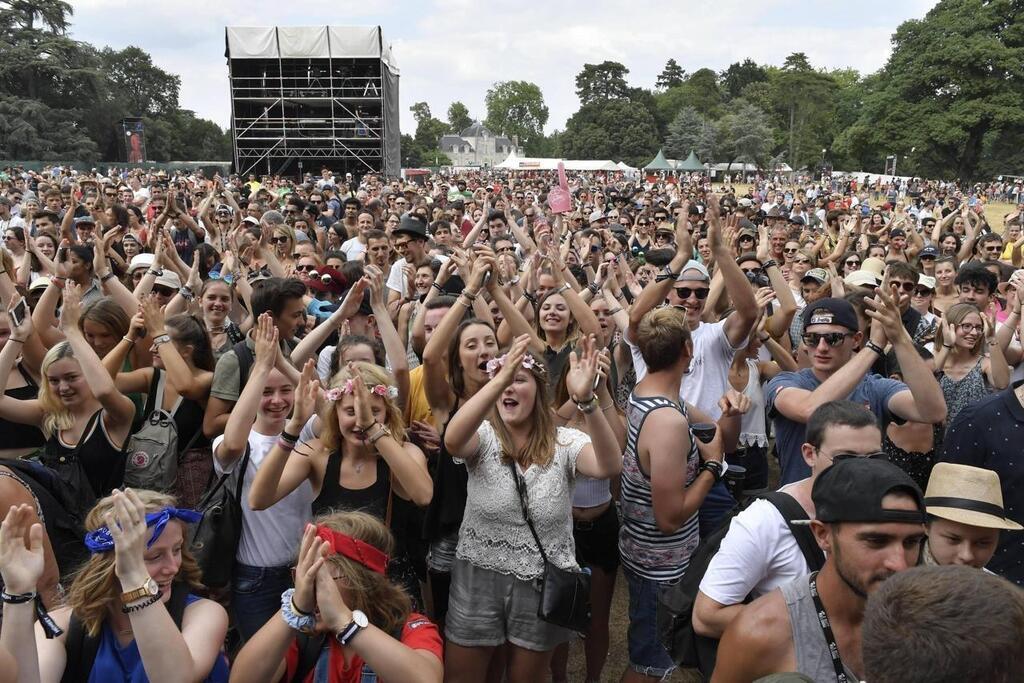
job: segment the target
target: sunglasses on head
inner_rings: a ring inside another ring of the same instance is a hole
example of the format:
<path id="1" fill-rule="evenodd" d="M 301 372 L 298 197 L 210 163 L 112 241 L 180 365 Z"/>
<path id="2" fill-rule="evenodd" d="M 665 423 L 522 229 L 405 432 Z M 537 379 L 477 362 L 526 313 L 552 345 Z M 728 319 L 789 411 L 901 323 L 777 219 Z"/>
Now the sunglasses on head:
<path id="1" fill-rule="evenodd" d="M 208 274 L 208 279 L 213 280 L 221 280 L 230 285 L 233 283 L 233 275 L 230 273 L 223 274 L 219 271 L 215 271 Z"/>
<path id="2" fill-rule="evenodd" d="M 710 289 L 704 288 L 674 287 L 675 291 L 678 297 L 684 300 L 689 299 L 692 294 L 699 300 L 707 299 Z"/>
<path id="3" fill-rule="evenodd" d="M 829 332 L 831 333 L 806 333 L 802 335 L 802 339 L 805 345 L 811 348 L 816 348 L 823 339 L 829 347 L 835 347 L 841 344 L 851 333 Z"/>
<path id="4" fill-rule="evenodd" d="M 272 274 L 268 267 L 264 266 L 265 267 L 249 272 L 246 277 L 247 281 L 251 281 L 261 277 L 269 278 L 272 277 Z"/>

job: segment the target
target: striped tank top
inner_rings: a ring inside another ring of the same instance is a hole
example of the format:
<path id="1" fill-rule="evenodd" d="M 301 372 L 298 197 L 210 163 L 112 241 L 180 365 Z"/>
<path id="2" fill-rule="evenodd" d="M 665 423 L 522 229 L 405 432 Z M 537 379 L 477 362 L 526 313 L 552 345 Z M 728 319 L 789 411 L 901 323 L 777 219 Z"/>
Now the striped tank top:
<path id="1" fill-rule="evenodd" d="M 650 476 L 641 469 L 637 449 L 639 437 L 647 416 L 657 409 L 673 409 L 686 416 L 685 408 L 675 401 L 661 397 L 641 397 L 633 393 L 629 397 L 626 409 L 629 427 L 621 477 L 621 503 L 622 521 L 619 539 L 619 549 L 623 565 L 639 576 L 656 581 L 674 581 L 682 577 L 699 542 L 698 514 L 694 513 L 677 531 L 667 535 L 659 529 L 654 518 Z M 694 436 L 691 430 L 689 453 L 679 455 L 686 460 L 686 486 L 690 486 L 697 476 L 700 461 Z"/>

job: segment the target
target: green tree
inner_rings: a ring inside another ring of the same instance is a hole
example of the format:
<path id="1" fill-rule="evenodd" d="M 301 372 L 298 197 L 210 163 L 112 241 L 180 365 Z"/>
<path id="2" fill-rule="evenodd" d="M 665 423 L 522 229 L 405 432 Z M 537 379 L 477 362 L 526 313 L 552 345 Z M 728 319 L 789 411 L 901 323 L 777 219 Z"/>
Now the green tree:
<path id="1" fill-rule="evenodd" d="M 864 97 L 863 110 L 856 123 L 841 134 L 835 146 L 855 157 L 859 150 L 870 149 L 876 154 L 873 167 L 880 170 L 886 154 L 900 154 L 904 170 L 933 177 L 956 176 L 965 180 L 978 179 L 986 146 L 1001 138 L 1010 141 L 1024 123 L 1024 26 L 1021 3 L 1016 0 L 941 0 L 921 19 L 902 23 L 892 38 L 893 50 L 878 79 Z M 1020 166 L 1001 173 L 1021 172 Z"/>
<path id="2" fill-rule="evenodd" d="M 169 73 L 154 65 L 150 55 L 138 47 L 130 46 L 117 52 L 106 47 L 100 54 L 104 74 L 115 97 L 123 103 L 130 114 L 136 116 L 148 115 L 153 116 L 168 113 L 178 108 L 178 95 L 180 87 L 180 77 Z"/>
<path id="3" fill-rule="evenodd" d="M 456 101 L 451 103 L 447 111 L 447 119 L 452 132 L 456 134 L 468 127 L 472 124 L 472 119 L 469 114 L 468 108 L 461 101 Z"/>
<path id="4" fill-rule="evenodd" d="M 534 155 L 542 144 L 543 128 L 549 117 L 549 111 L 544 101 L 542 92 L 536 84 L 525 81 L 502 81 L 494 84 L 485 94 L 485 102 L 487 113 L 485 124 L 494 134 L 503 134 L 511 138 L 516 136 L 528 155 Z"/>
<path id="5" fill-rule="evenodd" d="M 703 115 L 717 118 L 721 110 L 722 96 L 717 83 L 717 75 L 709 69 L 700 69 L 688 77 L 685 82 L 655 95 L 658 120 L 666 125 L 673 120 L 679 111 L 685 107 L 692 107 Z"/>
<path id="6" fill-rule="evenodd" d="M 449 125 L 433 117 L 428 104 L 424 102 L 418 102 L 409 107 L 417 124 L 415 135 L 415 142 L 419 150 L 423 151 L 436 149 L 441 137 L 449 132 Z"/>
<path id="7" fill-rule="evenodd" d="M 608 159 L 625 162 L 634 166 L 650 161 L 660 145 L 656 124 L 650 112 L 643 106 L 625 99 L 616 99 L 608 101 L 597 101 L 582 107 L 569 120 L 561 137 L 561 148 L 562 156 L 573 159 Z"/>
<path id="8" fill-rule="evenodd" d="M 685 159 L 691 150 L 696 150 L 698 140 L 707 124 L 704 117 L 694 108 L 689 106 L 681 108 L 668 127 L 668 135 L 664 147 L 664 152 L 669 158 L 680 159 Z"/>
<path id="9" fill-rule="evenodd" d="M 737 161 L 756 164 L 760 168 L 765 168 L 769 161 L 772 144 L 772 129 L 768 115 L 757 107 L 743 100 L 735 100 L 730 106 L 730 111 L 718 122 L 723 139 L 722 151 L 727 154 L 731 172 L 731 164 Z"/>
<path id="10" fill-rule="evenodd" d="M 799 169 L 802 164 L 811 163 L 818 158 L 821 149 L 828 146 L 831 140 L 836 84 L 832 77 L 814 70 L 810 65 L 804 53 L 793 53 L 787 57 L 782 68 L 775 73 L 771 83 L 774 107 L 786 137 L 787 162 L 793 169 Z"/>
<path id="11" fill-rule="evenodd" d="M 410 106 L 410 110 L 413 114 L 414 119 L 418 125 L 424 121 L 429 120 L 432 116 L 429 104 L 425 102 L 417 102 Z"/>
<path id="12" fill-rule="evenodd" d="M 0 158 L 11 160 L 69 160 L 92 161 L 98 159 L 98 151 L 95 144 L 75 121 L 76 113 L 72 110 L 58 110 L 50 107 L 41 101 L 10 96 L 0 96 Z"/>
<path id="13" fill-rule="evenodd" d="M 670 58 L 656 80 L 656 88 L 663 90 L 676 86 L 681 85 L 686 77 L 686 72 L 678 64 L 675 59 Z"/>
<path id="14" fill-rule="evenodd" d="M 629 70 L 621 63 L 610 61 L 605 61 L 600 64 L 584 64 L 583 70 L 575 77 L 576 93 L 582 105 L 586 105 L 596 101 L 626 98 L 628 94 L 628 85 L 626 80 Z"/>
<path id="15" fill-rule="evenodd" d="M 732 63 L 720 76 L 720 85 L 723 92 L 729 99 L 740 97 L 747 86 L 753 83 L 764 82 L 768 81 L 768 71 L 747 57 L 743 62 Z"/>

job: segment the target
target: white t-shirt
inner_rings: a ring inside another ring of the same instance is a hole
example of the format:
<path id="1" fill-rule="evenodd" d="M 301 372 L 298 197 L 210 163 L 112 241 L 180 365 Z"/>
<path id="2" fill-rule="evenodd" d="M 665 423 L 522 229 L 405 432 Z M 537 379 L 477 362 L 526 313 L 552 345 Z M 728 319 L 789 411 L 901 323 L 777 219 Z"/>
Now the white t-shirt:
<path id="1" fill-rule="evenodd" d="M 277 440 L 279 435 L 263 435 L 253 429 L 249 435 L 250 460 L 244 474 L 242 493 L 243 528 L 236 558 L 238 562 L 255 567 L 277 567 L 286 566 L 293 562 L 297 553 L 305 526 L 312 518 L 313 491 L 309 481 L 305 481 L 294 491 L 266 510 L 254 511 L 248 505 L 248 495 L 258 468 Z M 215 456 L 213 465 L 218 476 L 231 471 L 243 461 L 244 455 L 230 467 L 225 470 Z M 213 441 L 213 451 L 215 455 L 224 438 L 222 434 Z M 229 484 L 237 487 L 237 480 L 233 477 Z"/>
<path id="2" fill-rule="evenodd" d="M 391 268 L 386 284 L 387 288 L 399 292 L 402 297 L 406 297 L 406 279 L 403 272 L 403 268 L 408 264 L 407 260 L 403 257 L 394 263 Z M 437 255 L 432 257 L 443 264 L 449 260 L 449 257 L 442 255 Z"/>
<path id="3" fill-rule="evenodd" d="M 729 387 L 728 378 L 729 369 L 736 352 L 746 346 L 746 340 L 739 347 L 733 348 L 724 330 L 725 320 L 714 323 L 701 323 L 691 334 L 694 355 L 688 372 L 684 375 L 680 389 L 680 399 L 693 405 L 710 416 L 713 420 L 717 420 L 721 413 L 718 403 Z M 625 338 L 631 352 L 638 383 L 647 375 L 647 368 L 639 349 L 626 334 Z"/>
<path id="4" fill-rule="evenodd" d="M 344 252 L 348 261 L 362 260 L 362 255 L 367 251 L 367 245 L 360 241 L 358 237 L 354 237 L 342 243 L 340 250 Z"/>
<path id="5" fill-rule="evenodd" d="M 727 606 L 742 603 L 748 595 L 759 597 L 796 578 L 810 573 L 810 569 L 785 520 L 774 504 L 760 498 L 734 517 L 717 553 L 713 557 L 700 584 L 699 590 L 714 601 Z"/>

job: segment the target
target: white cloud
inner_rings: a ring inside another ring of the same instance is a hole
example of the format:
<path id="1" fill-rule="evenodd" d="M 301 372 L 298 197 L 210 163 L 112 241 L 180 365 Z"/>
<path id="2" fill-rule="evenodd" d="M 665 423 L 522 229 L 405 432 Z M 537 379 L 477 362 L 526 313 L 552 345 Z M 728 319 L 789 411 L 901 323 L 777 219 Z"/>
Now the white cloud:
<path id="1" fill-rule="evenodd" d="M 789 53 L 803 50 L 815 67 L 853 67 L 868 73 L 882 67 L 889 53 L 891 35 L 902 20 L 923 16 L 935 0 L 908 0 L 896 3 L 871 0 L 843 5 L 805 0 L 719 0 L 714 3 L 686 0 L 651 5 L 597 0 L 520 5 L 453 0 L 411 1 L 366 0 L 345 4 L 343 24 L 383 25 L 385 38 L 392 42 L 401 73 L 402 129 L 410 133 L 414 126 L 408 107 L 416 101 L 428 101 L 435 116 L 443 118 L 451 101 L 462 100 L 477 119 L 485 117 L 484 94 L 497 80 L 528 80 L 540 85 L 550 110 L 548 129 L 560 128 L 578 107 L 574 81 L 583 64 L 612 60 L 628 66 L 631 85 L 650 87 L 670 56 L 689 72 L 705 66 L 718 70 L 747 57 L 761 63 L 780 64 Z M 132 43 L 149 51 L 158 65 L 181 76 L 181 105 L 227 126 L 230 110 L 224 47 L 224 25 L 318 25 L 336 20 L 337 15 L 308 3 L 302 7 L 263 0 L 188 0 L 140 5 L 133 0 L 75 0 L 74 37 L 118 49 Z"/>

